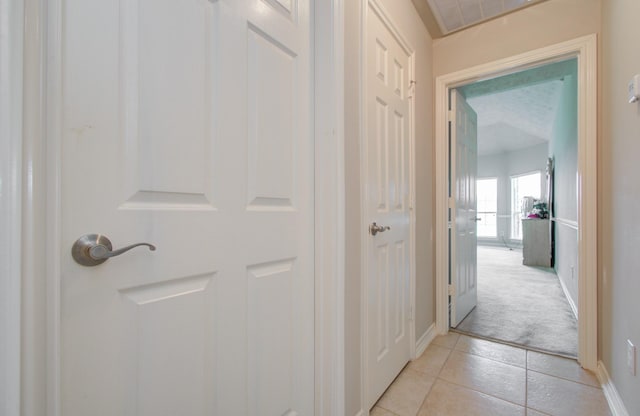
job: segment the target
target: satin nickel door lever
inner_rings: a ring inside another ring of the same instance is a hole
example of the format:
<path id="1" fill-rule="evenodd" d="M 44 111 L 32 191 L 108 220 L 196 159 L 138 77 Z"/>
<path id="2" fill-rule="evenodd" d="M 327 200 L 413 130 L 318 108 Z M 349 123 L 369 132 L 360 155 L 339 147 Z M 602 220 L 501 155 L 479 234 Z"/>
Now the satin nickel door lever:
<path id="1" fill-rule="evenodd" d="M 110 258 L 120 255 L 138 246 L 147 246 L 152 251 L 157 250 L 154 245 L 146 243 L 139 243 L 130 245 L 117 250 L 113 250 L 112 243 L 106 236 L 98 234 L 88 234 L 79 238 L 72 247 L 72 256 L 78 264 L 89 267 L 95 266 L 103 263 Z"/>
<path id="2" fill-rule="evenodd" d="M 380 232 L 380 233 L 390 230 L 390 226 L 380 226 L 375 223 L 377 222 L 373 222 L 369 227 L 369 232 L 370 230 L 371 235 L 375 236 L 376 234 Z"/>

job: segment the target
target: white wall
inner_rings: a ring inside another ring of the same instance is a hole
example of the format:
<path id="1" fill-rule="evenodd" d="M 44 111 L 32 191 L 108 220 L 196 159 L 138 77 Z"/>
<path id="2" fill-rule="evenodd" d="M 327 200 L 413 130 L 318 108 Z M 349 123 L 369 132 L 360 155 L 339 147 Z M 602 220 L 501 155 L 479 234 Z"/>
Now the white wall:
<path id="1" fill-rule="evenodd" d="M 424 334 L 435 319 L 434 286 L 434 267 L 433 263 L 434 249 L 433 234 L 434 214 L 433 132 L 432 40 L 410 0 L 379 0 L 415 51 L 415 77 L 417 81 L 415 103 L 416 116 L 415 120 L 416 162 L 415 170 L 416 186 L 416 285 L 415 326 L 417 339 Z M 346 216 L 347 249 L 346 258 L 345 334 L 346 340 L 345 360 L 346 366 L 346 416 L 356 415 L 361 410 L 360 355 L 360 318 L 361 250 L 360 239 L 363 231 L 360 226 L 360 124 L 359 104 L 360 84 L 361 16 L 364 0 L 350 0 L 345 2 L 345 100 Z"/>
<path id="2" fill-rule="evenodd" d="M 640 254 L 640 228 L 638 220 L 640 209 L 640 183 L 638 179 L 640 147 L 640 104 L 627 104 L 627 84 L 633 75 L 640 73 L 640 56 L 638 52 L 640 4 L 639 0 L 605 0 L 603 4 L 602 69 L 602 132 L 599 143 L 599 247 L 599 343 L 600 358 L 604 363 L 630 415 L 640 415 L 640 373 L 634 377 L 627 371 L 625 342 L 629 338 L 640 350 Z"/>
<path id="3" fill-rule="evenodd" d="M 497 233 L 498 237 L 493 241 L 502 242 L 501 235 L 510 240 L 511 191 L 510 178 L 513 176 L 541 171 L 541 194 L 544 198 L 546 194 L 546 178 L 545 173 L 548 154 L 548 143 L 543 143 L 538 145 L 512 152 L 506 153 L 482 156 L 478 157 L 478 179 L 493 177 L 498 179 L 497 212 Z M 489 241 L 493 239 L 480 238 L 480 240 Z"/>

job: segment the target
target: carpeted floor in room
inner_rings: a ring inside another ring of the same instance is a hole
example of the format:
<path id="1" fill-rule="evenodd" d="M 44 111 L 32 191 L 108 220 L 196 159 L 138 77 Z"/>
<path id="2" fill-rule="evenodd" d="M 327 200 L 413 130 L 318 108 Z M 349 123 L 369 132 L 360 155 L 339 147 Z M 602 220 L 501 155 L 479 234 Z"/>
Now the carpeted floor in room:
<path id="1" fill-rule="evenodd" d="M 455 329 L 460 332 L 520 345 L 530 348 L 572 357 L 577 357 L 577 322 L 560 285 L 558 278 L 553 269 L 527 266 L 522 265 L 522 251 L 518 249 L 511 251 L 506 248 L 482 246 L 478 246 L 478 302 L 476 307 Z"/>

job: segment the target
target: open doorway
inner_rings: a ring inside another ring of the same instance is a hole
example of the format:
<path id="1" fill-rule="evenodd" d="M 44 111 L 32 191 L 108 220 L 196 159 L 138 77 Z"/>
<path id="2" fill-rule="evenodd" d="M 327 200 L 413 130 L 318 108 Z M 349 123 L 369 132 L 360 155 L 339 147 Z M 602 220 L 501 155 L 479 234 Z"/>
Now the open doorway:
<path id="1" fill-rule="evenodd" d="M 595 76 L 597 68 L 595 35 L 576 39 L 441 76 L 436 79 L 436 240 L 446 242 L 457 220 L 450 193 L 449 175 L 453 169 L 449 156 L 453 150 L 449 142 L 449 122 L 455 115 L 455 107 L 450 107 L 449 94 L 456 89 L 479 80 L 487 80 L 556 62 L 560 62 L 575 58 L 577 62 L 577 175 L 572 178 L 578 190 L 577 221 L 565 221 L 567 225 L 574 225 L 577 229 L 577 266 L 574 271 L 576 278 L 578 295 L 576 305 L 578 313 L 578 361 L 585 368 L 595 371 L 597 364 L 597 209 L 596 201 L 597 183 L 596 150 L 597 124 L 596 119 L 597 109 Z M 450 307 L 454 309 L 450 301 L 458 295 L 456 282 L 450 280 L 451 257 L 455 252 L 449 243 L 436 246 L 436 323 L 438 333 L 446 333 L 450 328 Z"/>
<path id="2" fill-rule="evenodd" d="M 475 112 L 477 121 L 477 164 L 477 170 L 468 177 L 475 177 L 476 207 L 474 220 L 477 252 L 477 304 L 461 321 L 451 320 L 451 326 L 460 332 L 575 358 L 578 351 L 578 329 L 575 302 L 577 288 L 574 271 L 577 264 L 577 228 L 566 227 L 566 222 L 577 222 L 577 194 L 575 184 L 577 169 L 577 62 L 575 58 L 540 66 L 504 76 L 465 85 L 456 89 Z M 556 203 L 561 215 L 551 215 L 550 202 Z M 564 220 L 559 224 L 554 224 L 558 218 Z M 460 252 L 451 258 L 461 258 Z"/>

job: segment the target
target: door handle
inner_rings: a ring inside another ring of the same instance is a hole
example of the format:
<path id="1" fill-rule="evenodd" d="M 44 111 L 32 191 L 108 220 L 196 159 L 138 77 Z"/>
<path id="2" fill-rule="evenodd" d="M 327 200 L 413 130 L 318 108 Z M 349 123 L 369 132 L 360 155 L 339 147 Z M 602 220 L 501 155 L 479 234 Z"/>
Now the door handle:
<path id="1" fill-rule="evenodd" d="M 390 226 L 378 226 L 375 221 L 369 226 L 369 230 L 371 234 L 371 235 L 375 236 L 378 232 L 384 232 L 388 230 L 390 230 Z"/>
<path id="2" fill-rule="evenodd" d="M 98 234 L 88 234 L 79 238 L 72 246 L 72 256 L 78 264 L 89 267 L 98 265 L 103 263 L 110 258 L 117 256 L 139 246 L 147 246 L 152 251 L 157 250 L 154 245 L 146 243 L 139 243 L 130 245 L 117 250 L 113 250 L 112 243 L 106 236 Z"/>
<path id="3" fill-rule="evenodd" d="M 472 222 L 473 221 L 477 222 L 482 220 L 482 218 L 478 217 L 474 217 L 476 218 L 472 218 Z"/>

